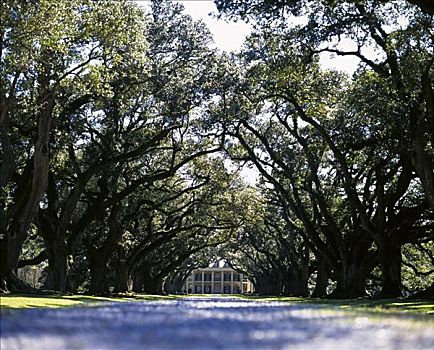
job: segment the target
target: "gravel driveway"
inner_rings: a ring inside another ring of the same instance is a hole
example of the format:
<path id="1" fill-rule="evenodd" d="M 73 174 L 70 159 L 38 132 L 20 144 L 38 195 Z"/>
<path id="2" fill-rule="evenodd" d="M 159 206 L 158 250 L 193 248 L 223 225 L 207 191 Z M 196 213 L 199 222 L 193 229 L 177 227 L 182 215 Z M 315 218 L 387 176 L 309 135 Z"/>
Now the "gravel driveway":
<path id="1" fill-rule="evenodd" d="M 275 302 L 258 302 L 233 298 L 208 297 L 210 298 L 184 298 L 175 300 L 117 303 L 88 307 L 79 307 L 67 309 L 34 309 L 2 313 L 1 321 L 1 350 L 97 349 L 125 349 L 129 350 L 150 349 L 290 349 L 314 350 L 387 349 L 393 350 L 434 349 L 434 327 L 405 317 L 388 317 L 384 319 L 365 316 L 356 316 L 342 311 L 326 309 L 320 306 L 281 303 Z"/>

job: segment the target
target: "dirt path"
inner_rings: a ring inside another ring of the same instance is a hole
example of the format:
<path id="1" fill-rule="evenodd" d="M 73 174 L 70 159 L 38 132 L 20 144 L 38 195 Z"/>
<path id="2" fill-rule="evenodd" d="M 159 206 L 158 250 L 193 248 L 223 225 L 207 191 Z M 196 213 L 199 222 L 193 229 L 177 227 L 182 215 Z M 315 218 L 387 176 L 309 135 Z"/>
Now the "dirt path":
<path id="1" fill-rule="evenodd" d="M 320 306 L 249 301 L 240 299 L 211 297 L 145 302 L 117 303 L 99 306 L 64 309 L 36 309 L 3 313 L 1 320 L 1 350 L 16 350 L 87 349 L 91 350 L 104 349 L 148 350 L 153 349 L 288 349 L 319 350 L 383 349 L 398 350 L 434 349 L 434 327 L 402 317 L 389 317 L 381 320 L 375 317 L 357 316 L 337 310 L 324 309 Z"/>

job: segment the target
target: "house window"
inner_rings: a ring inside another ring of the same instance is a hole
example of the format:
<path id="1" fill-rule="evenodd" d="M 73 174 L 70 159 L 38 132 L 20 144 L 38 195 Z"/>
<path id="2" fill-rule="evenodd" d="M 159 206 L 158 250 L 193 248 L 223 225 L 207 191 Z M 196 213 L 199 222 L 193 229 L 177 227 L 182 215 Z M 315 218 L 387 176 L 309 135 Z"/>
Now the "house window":
<path id="1" fill-rule="evenodd" d="M 202 274 L 200 273 L 195 273 L 195 281 L 202 281 Z"/>

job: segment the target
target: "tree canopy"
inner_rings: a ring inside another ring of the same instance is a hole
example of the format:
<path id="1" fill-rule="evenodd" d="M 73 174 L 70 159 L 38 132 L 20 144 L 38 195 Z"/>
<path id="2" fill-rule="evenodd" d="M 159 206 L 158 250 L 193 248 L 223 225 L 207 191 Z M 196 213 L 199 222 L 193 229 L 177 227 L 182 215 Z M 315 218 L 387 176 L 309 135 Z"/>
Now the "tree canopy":
<path id="1" fill-rule="evenodd" d="M 252 280 L 258 293 L 345 298 L 368 296 L 393 297 L 416 294 L 432 296 L 434 283 L 433 226 L 434 195 L 433 12 L 430 3 L 414 1 L 261 1 L 215 0 L 221 16 L 254 22 L 254 29 L 239 52 L 225 54 L 209 47 L 213 37 L 205 26 L 184 13 L 183 4 L 154 0 L 147 11 L 132 2 L 58 1 L 48 0 L 26 1 L 8 0 L 0 5 L 0 160 L 0 276 L 3 292 L 34 289 L 18 276 L 21 268 L 36 265 L 43 269 L 39 288 L 64 292 L 84 291 L 95 295 L 115 292 L 178 293 L 191 271 L 223 257 Z M 352 76 L 320 66 L 320 54 L 353 56 L 360 64 Z M 247 184 L 239 171 L 249 165 L 260 174 L 256 184 Z M 302 24 L 292 25 L 293 16 L 302 16 Z"/>

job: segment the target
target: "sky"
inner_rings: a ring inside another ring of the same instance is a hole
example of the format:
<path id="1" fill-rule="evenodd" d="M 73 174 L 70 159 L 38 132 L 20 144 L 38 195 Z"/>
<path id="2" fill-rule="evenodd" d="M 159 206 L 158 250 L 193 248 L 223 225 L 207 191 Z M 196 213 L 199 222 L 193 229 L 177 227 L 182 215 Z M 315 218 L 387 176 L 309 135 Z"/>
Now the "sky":
<path id="1" fill-rule="evenodd" d="M 240 49 L 245 38 L 251 32 L 251 26 L 241 21 L 235 22 L 216 18 L 217 10 L 213 1 L 199 0 L 191 0 L 189 1 L 177 1 L 183 4 L 188 14 L 197 20 L 203 20 L 211 32 L 215 41 L 216 47 L 224 51 L 234 51 Z"/>
<path id="2" fill-rule="evenodd" d="M 240 49 L 246 36 L 251 32 L 251 26 L 240 20 L 236 22 L 216 18 L 217 10 L 213 0 L 183 0 L 178 2 L 182 3 L 185 8 L 186 12 L 196 20 L 202 20 L 207 25 L 213 36 L 216 47 L 223 51 L 235 51 Z M 351 57 L 339 57 L 333 56 L 327 53 L 320 54 L 320 64 L 326 69 L 335 69 L 346 72 L 350 75 L 356 70 L 358 64 L 358 60 Z"/>
<path id="3" fill-rule="evenodd" d="M 242 46 L 244 39 L 248 36 L 251 31 L 251 26 L 240 20 L 236 22 L 216 18 L 217 10 L 213 0 L 183 0 L 177 2 L 182 3 L 185 8 L 186 13 L 190 14 L 194 20 L 201 20 L 207 25 L 213 36 L 216 47 L 223 51 L 229 52 L 239 50 Z M 346 72 L 350 75 L 356 70 L 358 64 L 358 60 L 348 56 L 342 57 L 333 56 L 327 53 L 320 54 L 320 64 L 326 69 L 335 69 Z M 136 1 L 142 6 L 146 6 L 150 1 Z"/>
<path id="4" fill-rule="evenodd" d="M 214 39 L 215 45 L 218 49 L 228 52 L 241 49 L 244 39 L 248 36 L 251 31 L 251 26 L 240 20 L 236 22 L 223 19 L 216 19 L 217 10 L 215 5 L 212 0 L 178 0 L 177 2 L 182 3 L 186 11 L 194 20 L 202 20 L 206 25 L 212 34 Z M 324 69 L 334 69 L 346 72 L 351 76 L 356 69 L 359 61 L 349 56 L 342 57 L 332 56 L 327 53 L 320 54 L 320 62 Z M 245 167 L 241 173 L 248 183 L 254 184 L 258 174 L 255 170 Z M 146 7 L 149 1 L 137 1 L 138 4 Z M 350 43 L 346 43 L 347 48 L 350 47 Z"/>
<path id="5" fill-rule="evenodd" d="M 216 18 L 217 10 L 215 5 L 212 0 L 187 0 L 175 1 L 181 3 L 185 6 L 185 10 L 193 19 L 204 21 L 214 37 L 215 46 L 223 51 L 234 51 L 240 49 L 245 38 L 249 34 L 251 30 L 250 26 L 241 21 L 236 22 L 219 19 Z M 146 7 L 149 1 L 143 0 L 138 0 L 137 3 L 142 6 Z"/>

